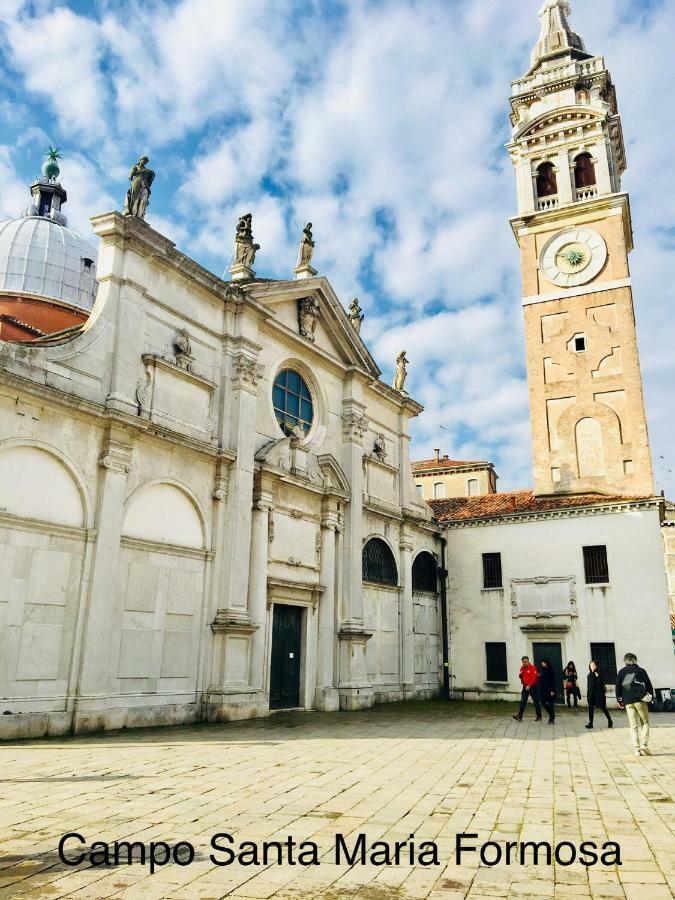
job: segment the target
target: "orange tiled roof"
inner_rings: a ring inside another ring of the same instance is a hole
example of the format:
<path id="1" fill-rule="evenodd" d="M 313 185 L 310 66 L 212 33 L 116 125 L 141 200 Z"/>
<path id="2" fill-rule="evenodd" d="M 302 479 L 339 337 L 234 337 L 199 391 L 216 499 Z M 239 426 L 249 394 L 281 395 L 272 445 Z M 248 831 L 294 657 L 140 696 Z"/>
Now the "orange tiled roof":
<path id="1" fill-rule="evenodd" d="M 542 512 L 565 508 L 577 508 L 592 505 L 608 505 L 641 500 L 652 499 L 648 497 L 609 496 L 600 494 L 564 495 L 544 497 L 538 497 L 530 490 L 488 494 L 479 496 L 451 498 L 427 501 L 439 522 L 447 522 L 485 518 L 502 517 L 531 512 Z"/>
<path id="2" fill-rule="evenodd" d="M 440 460 L 435 459 L 414 461 L 411 464 L 413 473 L 422 472 L 428 470 L 447 468 L 470 467 L 476 467 L 480 466 L 487 467 L 491 467 L 492 463 L 485 461 L 466 461 L 441 458 Z"/>

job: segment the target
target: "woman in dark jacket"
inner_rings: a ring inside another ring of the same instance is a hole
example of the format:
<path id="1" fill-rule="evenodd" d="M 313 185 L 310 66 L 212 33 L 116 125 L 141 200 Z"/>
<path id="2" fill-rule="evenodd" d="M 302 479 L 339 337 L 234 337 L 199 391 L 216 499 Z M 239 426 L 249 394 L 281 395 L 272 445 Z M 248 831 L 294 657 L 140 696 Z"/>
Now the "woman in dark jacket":
<path id="1" fill-rule="evenodd" d="M 547 712 L 549 716 L 548 724 L 553 724 L 555 720 L 555 700 L 556 694 L 555 677 L 555 673 L 551 666 L 550 660 L 543 658 L 541 662 L 539 673 L 539 687 L 541 704 Z"/>
<path id="2" fill-rule="evenodd" d="M 601 709 L 604 713 L 607 719 L 609 728 L 613 727 L 613 721 L 606 707 L 606 695 L 604 678 L 598 668 L 596 661 L 592 660 L 589 664 L 589 673 L 587 679 L 587 695 L 589 715 L 589 723 L 585 726 L 588 730 L 593 728 L 593 721 L 595 708 Z"/>
<path id="3" fill-rule="evenodd" d="M 578 679 L 578 675 L 574 661 L 569 661 L 565 669 L 563 674 L 565 685 L 566 702 L 568 707 L 571 707 L 571 700 L 574 699 L 574 707 L 578 708 L 578 700 L 581 696 L 577 683 Z"/>

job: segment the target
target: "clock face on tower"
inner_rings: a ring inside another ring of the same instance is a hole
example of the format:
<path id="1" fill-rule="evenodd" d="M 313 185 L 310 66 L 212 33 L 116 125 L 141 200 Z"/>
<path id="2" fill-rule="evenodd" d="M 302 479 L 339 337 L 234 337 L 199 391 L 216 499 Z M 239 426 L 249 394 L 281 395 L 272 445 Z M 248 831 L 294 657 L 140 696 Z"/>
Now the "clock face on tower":
<path id="1" fill-rule="evenodd" d="M 604 239 L 593 229 L 584 227 L 566 229 L 551 238 L 542 249 L 540 256 L 540 267 L 547 280 L 561 287 L 572 287 L 584 284 L 592 280 L 603 269 L 607 256 L 607 249 Z"/>

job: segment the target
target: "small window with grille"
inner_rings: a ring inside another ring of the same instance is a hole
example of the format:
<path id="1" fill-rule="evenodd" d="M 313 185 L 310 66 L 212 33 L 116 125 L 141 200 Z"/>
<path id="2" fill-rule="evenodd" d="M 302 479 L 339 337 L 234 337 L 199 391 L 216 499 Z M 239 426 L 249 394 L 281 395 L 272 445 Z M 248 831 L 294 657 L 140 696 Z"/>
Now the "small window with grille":
<path id="1" fill-rule="evenodd" d="M 386 542 L 378 538 L 372 538 L 364 545 L 362 553 L 362 581 L 379 584 L 396 586 L 398 582 L 397 568 L 394 556 Z"/>
<path id="2" fill-rule="evenodd" d="M 500 642 L 485 642 L 486 664 L 486 680 L 493 682 L 508 682 L 507 667 L 506 643 Z"/>
<path id="3" fill-rule="evenodd" d="M 503 587 L 502 576 L 501 553 L 485 553 L 482 555 L 483 567 L 483 587 L 487 589 Z"/>
<path id="4" fill-rule="evenodd" d="M 436 592 L 437 588 L 437 563 L 435 558 L 430 552 L 421 552 L 415 559 L 412 568 L 412 585 L 413 591 Z"/>
<path id="5" fill-rule="evenodd" d="M 591 659 L 595 661 L 607 685 L 611 685 L 616 679 L 617 671 L 615 645 L 614 643 L 603 642 L 605 643 L 591 643 Z"/>
<path id="6" fill-rule="evenodd" d="M 607 549 L 605 545 L 597 545 L 583 547 L 585 578 L 586 584 L 605 584 L 609 582 L 609 576 L 607 554 Z"/>

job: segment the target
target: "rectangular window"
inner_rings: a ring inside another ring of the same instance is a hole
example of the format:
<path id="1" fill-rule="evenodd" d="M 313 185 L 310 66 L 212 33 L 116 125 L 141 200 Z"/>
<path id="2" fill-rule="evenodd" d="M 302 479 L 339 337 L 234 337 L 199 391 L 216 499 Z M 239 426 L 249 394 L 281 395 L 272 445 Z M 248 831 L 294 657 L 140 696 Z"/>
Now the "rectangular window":
<path id="1" fill-rule="evenodd" d="M 486 642 L 485 644 L 487 681 L 504 682 L 508 682 L 507 669 L 506 643 L 498 642 Z"/>
<path id="2" fill-rule="evenodd" d="M 482 555 L 483 565 L 483 587 L 487 589 L 494 588 L 500 588 L 503 586 L 502 581 L 502 574 L 501 553 L 485 553 Z"/>
<path id="3" fill-rule="evenodd" d="M 591 659 L 595 660 L 599 669 L 603 676 L 606 684 L 610 686 L 615 682 L 617 673 L 616 656 L 614 643 L 591 643 Z"/>
<path id="4" fill-rule="evenodd" d="M 417 485 L 416 483 L 416 488 L 420 496 L 423 496 L 423 485 L 418 483 Z"/>
<path id="5" fill-rule="evenodd" d="M 609 576 L 607 556 L 607 550 L 605 545 L 591 546 L 583 547 L 585 578 L 586 584 L 601 584 L 609 582 Z"/>

